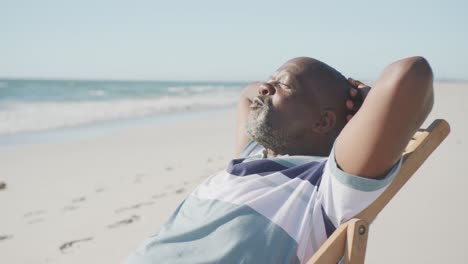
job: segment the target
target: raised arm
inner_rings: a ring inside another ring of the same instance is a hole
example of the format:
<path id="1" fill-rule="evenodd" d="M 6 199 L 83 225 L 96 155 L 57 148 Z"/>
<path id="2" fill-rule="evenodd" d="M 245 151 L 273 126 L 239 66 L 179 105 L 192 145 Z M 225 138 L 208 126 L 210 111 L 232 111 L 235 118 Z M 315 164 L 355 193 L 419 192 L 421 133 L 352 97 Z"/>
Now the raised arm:
<path id="1" fill-rule="evenodd" d="M 238 158 L 244 148 L 249 142 L 249 138 L 246 132 L 245 125 L 247 121 L 248 116 L 250 112 L 250 106 L 254 97 L 258 95 L 258 91 L 260 83 L 259 82 L 255 82 L 246 86 L 243 90 L 240 97 L 238 105 L 237 114 L 236 140 L 235 154 Z"/>
<path id="2" fill-rule="evenodd" d="M 335 151 L 335 158 L 341 169 L 348 173 L 369 178 L 378 178 L 385 174 L 398 160 L 407 144 L 432 109 L 433 101 L 433 75 L 429 63 L 422 57 L 411 57 L 393 63 L 386 67 L 359 110 L 344 128 L 336 140 Z"/>

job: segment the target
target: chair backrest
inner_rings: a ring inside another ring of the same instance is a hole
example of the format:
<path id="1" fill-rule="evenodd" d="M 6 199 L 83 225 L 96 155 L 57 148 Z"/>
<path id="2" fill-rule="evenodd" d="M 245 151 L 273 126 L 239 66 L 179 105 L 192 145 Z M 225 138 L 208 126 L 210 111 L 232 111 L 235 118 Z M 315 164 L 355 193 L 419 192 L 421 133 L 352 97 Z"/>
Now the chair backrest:
<path id="1" fill-rule="evenodd" d="M 399 173 L 382 194 L 374 202 L 361 212 L 354 218 L 343 224 L 333 233 L 308 262 L 317 264 L 326 263 L 336 263 L 343 257 L 344 263 L 363 263 L 365 255 L 369 225 L 386 205 L 430 155 L 448 135 L 450 131 L 450 125 L 443 119 L 434 120 L 427 129 L 420 129 L 408 144 L 404 152 L 403 161 Z"/>

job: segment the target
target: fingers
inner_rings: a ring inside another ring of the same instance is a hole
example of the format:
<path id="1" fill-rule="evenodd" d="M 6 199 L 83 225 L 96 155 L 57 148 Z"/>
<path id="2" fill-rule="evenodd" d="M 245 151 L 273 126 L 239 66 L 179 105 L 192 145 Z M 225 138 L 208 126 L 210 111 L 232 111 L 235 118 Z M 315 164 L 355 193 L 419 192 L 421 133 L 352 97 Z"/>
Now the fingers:
<path id="1" fill-rule="evenodd" d="M 349 94 L 350 95 L 349 99 L 347 99 L 345 104 L 347 109 L 354 112 L 358 110 L 358 109 L 362 103 L 362 95 L 359 89 L 351 88 Z"/>
<path id="2" fill-rule="evenodd" d="M 348 113 L 346 117 L 346 121 L 349 122 L 357 112 L 360 108 L 362 104 L 362 102 L 361 102 L 355 98 L 351 98 L 346 100 L 345 104 L 348 111 Z"/>
<path id="3" fill-rule="evenodd" d="M 350 84 L 355 88 L 360 89 L 367 87 L 369 87 L 369 86 L 365 84 L 360 81 L 352 79 L 353 78 L 349 78 L 347 79 Z"/>
<path id="4" fill-rule="evenodd" d="M 353 78 L 348 78 L 347 80 L 352 87 L 349 92 L 349 99 L 346 100 L 345 104 L 348 111 L 348 113 L 346 117 L 347 122 L 349 122 L 357 112 L 360 108 L 364 101 L 366 96 L 370 89 L 371 88 L 367 85 L 357 80 L 351 79 Z"/>
<path id="5" fill-rule="evenodd" d="M 360 106 L 363 102 L 358 102 L 361 100 L 359 90 L 358 90 L 360 85 L 362 85 L 362 83 L 351 78 L 348 78 L 348 82 L 350 83 L 353 88 L 350 89 L 349 94 L 350 98 L 346 100 L 345 104 L 348 111 L 349 112 L 346 117 L 346 121 L 348 122 L 353 118 L 354 114 L 358 111 Z"/>
<path id="6" fill-rule="evenodd" d="M 346 100 L 346 107 L 349 112 L 354 113 L 358 111 L 362 104 L 362 102 L 358 101 L 354 101 L 350 99 Z"/>
<path id="7" fill-rule="evenodd" d="M 346 102 L 346 106 L 348 110 L 353 110 L 354 104 L 355 103 L 351 100 L 349 98 Z"/>
<path id="8" fill-rule="evenodd" d="M 357 82 L 360 82 L 351 78 L 348 78 L 347 80 L 349 84 L 356 88 L 358 87 L 359 83 Z"/>

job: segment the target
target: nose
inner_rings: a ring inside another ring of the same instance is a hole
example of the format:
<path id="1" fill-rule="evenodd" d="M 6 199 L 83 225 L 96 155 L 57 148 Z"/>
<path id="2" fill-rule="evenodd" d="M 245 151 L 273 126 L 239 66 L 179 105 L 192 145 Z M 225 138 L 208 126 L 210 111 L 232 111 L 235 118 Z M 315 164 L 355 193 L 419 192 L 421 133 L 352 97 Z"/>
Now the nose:
<path id="1" fill-rule="evenodd" d="M 276 91 L 274 87 L 269 83 L 262 83 L 260 86 L 258 91 L 259 95 L 263 95 L 265 96 L 270 95 L 274 95 Z"/>

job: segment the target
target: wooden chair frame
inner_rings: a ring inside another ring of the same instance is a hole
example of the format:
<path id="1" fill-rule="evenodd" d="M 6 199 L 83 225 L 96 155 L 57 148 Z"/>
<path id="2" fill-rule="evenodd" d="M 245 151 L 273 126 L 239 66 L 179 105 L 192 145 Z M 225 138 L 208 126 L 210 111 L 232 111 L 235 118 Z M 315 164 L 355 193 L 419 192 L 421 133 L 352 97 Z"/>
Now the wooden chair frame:
<path id="1" fill-rule="evenodd" d="M 421 129 L 416 132 L 413 138 L 409 143 L 406 148 L 403 155 L 403 161 L 399 173 L 382 194 L 370 205 L 354 218 L 343 224 L 330 236 L 307 263 L 310 264 L 324 264 L 337 263 L 342 257 L 344 263 L 355 264 L 359 264 L 364 263 L 368 235 L 369 229 L 369 225 L 380 212 L 430 155 L 448 135 L 450 131 L 450 126 L 444 119 L 439 119 L 434 121 L 427 129 Z"/>

